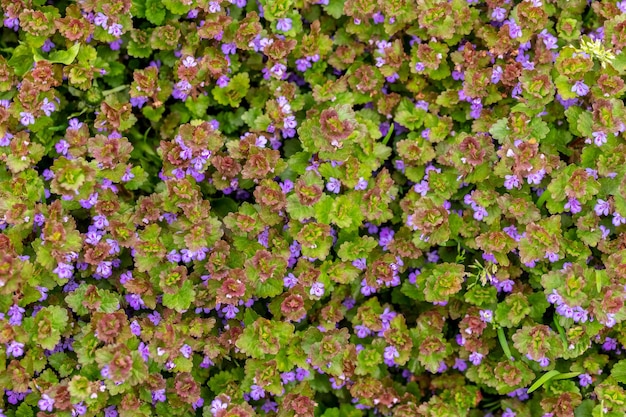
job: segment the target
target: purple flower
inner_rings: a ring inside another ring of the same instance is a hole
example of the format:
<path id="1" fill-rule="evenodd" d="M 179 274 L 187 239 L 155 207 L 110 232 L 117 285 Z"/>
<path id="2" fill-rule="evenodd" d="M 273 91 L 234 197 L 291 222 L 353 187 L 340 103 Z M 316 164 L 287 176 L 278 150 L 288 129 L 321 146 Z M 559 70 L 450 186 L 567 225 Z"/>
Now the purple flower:
<path id="1" fill-rule="evenodd" d="M 288 18 L 280 18 L 282 19 L 278 19 L 276 26 L 277 30 L 284 32 L 289 32 L 292 28 L 292 19 Z"/>
<path id="2" fill-rule="evenodd" d="M 509 34 L 512 39 L 515 39 L 523 36 L 522 32 L 521 27 L 511 20 L 509 23 Z"/>
<path id="3" fill-rule="evenodd" d="M 18 326 L 22 324 L 23 314 L 25 311 L 25 309 L 21 307 L 16 304 L 13 304 L 8 310 L 7 314 L 9 317 L 9 324 L 12 326 Z"/>
<path id="4" fill-rule="evenodd" d="M 8 357 L 12 356 L 16 358 L 22 356 L 24 352 L 24 344 L 16 341 L 13 341 L 7 344 L 6 352 Z"/>
<path id="5" fill-rule="evenodd" d="M 110 406 L 104 409 L 104 417 L 117 417 L 118 415 L 118 413 L 115 407 L 116 406 Z"/>
<path id="6" fill-rule="evenodd" d="M 300 381 L 301 382 L 302 381 L 310 375 L 310 372 L 307 370 L 303 368 L 297 368 L 296 371 L 296 380 Z"/>
<path id="7" fill-rule="evenodd" d="M 4 26 L 15 31 L 18 31 L 19 27 L 19 20 L 16 16 L 15 18 L 7 17 L 3 22 Z"/>
<path id="8" fill-rule="evenodd" d="M 157 312 L 159 311 L 153 311 L 153 313 L 152 313 L 147 316 L 150 321 L 156 326 L 160 323 L 161 319 L 161 315 Z"/>
<path id="9" fill-rule="evenodd" d="M 41 399 L 38 402 L 38 406 L 41 411 L 46 411 L 50 412 L 53 410 L 55 401 L 54 399 L 49 397 L 47 394 L 43 394 Z"/>
<path id="10" fill-rule="evenodd" d="M 493 11 L 491 15 L 491 18 L 496 21 L 500 22 L 504 20 L 506 16 L 506 9 L 500 7 L 496 7 Z"/>
<path id="11" fill-rule="evenodd" d="M 44 98 L 43 102 L 41 106 L 41 110 L 43 111 L 46 116 L 50 116 L 52 112 L 56 111 L 56 107 L 54 103 L 49 101 L 48 98 Z"/>
<path id="12" fill-rule="evenodd" d="M 228 403 L 223 402 L 220 398 L 215 398 L 211 403 L 210 412 L 214 415 L 216 415 L 220 410 L 224 410 L 228 408 Z"/>
<path id="13" fill-rule="evenodd" d="M 589 374 L 585 373 L 578 376 L 579 380 L 579 385 L 580 383 L 581 387 L 585 387 L 593 383 L 591 376 Z"/>
<path id="14" fill-rule="evenodd" d="M 317 297 L 321 297 L 323 296 L 325 291 L 324 286 L 324 284 L 320 282 L 316 282 L 314 283 L 313 283 L 310 289 L 310 295 Z"/>
<path id="15" fill-rule="evenodd" d="M 143 307 L 145 306 L 144 302 L 139 294 L 126 294 L 125 298 L 129 305 L 129 306 L 135 310 L 139 310 Z"/>
<path id="16" fill-rule="evenodd" d="M 510 190 L 514 188 L 520 188 L 520 183 L 519 178 L 515 175 L 505 175 L 504 187 Z"/>
<path id="17" fill-rule="evenodd" d="M 502 417 L 516 417 L 517 414 L 510 409 L 511 408 L 506 408 L 505 412 L 502 415 Z"/>
<path id="18" fill-rule="evenodd" d="M 35 119 L 31 112 L 20 112 L 20 123 L 25 126 L 27 126 L 35 123 Z"/>
<path id="19" fill-rule="evenodd" d="M 601 131 L 596 131 L 598 132 L 592 132 L 592 135 L 594 143 L 598 146 L 602 146 L 603 144 L 607 143 L 607 135 L 606 133 Z"/>
<path id="20" fill-rule="evenodd" d="M 123 27 L 122 25 L 118 23 L 113 23 L 108 29 L 108 33 L 112 35 L 117 38 L 118 38 L 122 35 L 122 31 Z"/>
<path id="21" fill-rule="evenodd" d="M 456 358 L 453 367 L 453 369 L 459 370 L 460 372 L 464 372 L 467 368 L 468 367 L 466 361 L 460 358 Z"/>
<path id="22" fill-rule="evenodd" d="M 394 346 L 386 346 L 384 350 L 384 358 L 388 360 L 393 362 L 396 357 L 397 359 L 400 355 L 396 347 Z"/>
<path id="23" fill-rule="evenodd" d="M 366 269 L 367 263 L 366 258 L 358 258 L 352 262 L 352 265 L 362 271 Z"/>
<path id="24" fill-rule="evenodd" d="M 328 181 L 326 185 L 326 189 L 331 192 L 336 194 L 340 192 L 341 188 L 341 183 L 338 179 L 331 177 Z"/>
<path id="25" fill-rule="evenodd" d="M 589 88 L 584 82 L 580 81 L 576 81 L 574 85 L 570 90 L 579 96 L 584 96 L 589 93 Z"/>
<path id="26" fill-rule="evenodd" d="M 478 352 L 474 352 L 469 355 L 469 359 L 472 364 L 476 366 L 480 365 L 484 356 L 484 355 Z"/>
<path id="27" fill-rule="evenodd" d="M 544 178 L 546 172 L 543 168 L 538 171 L 530 174 L 527 176 L 527 180 L 528 184 L 530 184 L 539 185 L 543 179 Z"/>
<path id="28" fill-rule="evenodd" d="M 415 184 L 413 188 L 415 192 L 425 197 L 430 189 L 428 181 L 424 180 L 423 180 L 416 184 Z"/>
<path id="29" fill-rule="evenodd" d="M 594 210 L 597 216 L 601 216 L 602 215 L 606 216 L 609 215 L 610 211 L 610 203 L 607 201 L 600 199 L 599 198 L 594 208 Z"/>
<path id="30" fill-rule="evenodd" d="M 166 401 L 165 389 L 158 389 L 160 390 L 156 390 L 152 391 L 152 399 L 153 403 Z"/>
<path id="31" fill-rule="evenodd" d="M 193 349 L 188 344 L 184 344 L 180 349 L 180 351 L 184 358 L 185 358 L 189 359 L 193 352 Z"/>
<path id="32" fill-rule="evenodd" d="M 227 319 L 234 319 L 239 311 L 239 310 L 236 306 L 232 305 L 226 305 L 222 310 L 222 311 Z"/>
<path id="33" fill-rule="evenodd" d="M 229 83 L 230 82 L 230 78 L 224 75 L 222 76 L 220 76 L 216 82 L 216 85 L 221 88 L 222 88 L 226 87 Z"/>
<path id="34" fill-rule="evenodd" d="M 263 388 L 255 384 L 251 386 L 250 397 L 254 400 L 260 400 L 261 398 L 265 398 L 265 392 Z"/>
<path id="35" fill-rule="evenodd" d="M 133 320 L 130 325 L 130 329 L 132 334 L 136 336 L 140 336 L 141 334 L 141 327 L 137 321 L 138 320 Z"/>
<path id="36" fill-rule="evenodd" d="M 479 313 L 481 321 L 482 321 L 486 323 L 491 323 L 493 318 L 493 312 L 490 310 L 480 310 Z"/>
<path id="37" fill-rule="evenodd" d="M 95 16 L 93 22 L 96 26 L 99 26 L 103 28 L 103 29 L 107 29 L 108 27 L 108 17 L 99 11 Z"/>
<path id="38" fill-rule="evenodd" d="M 602 346 L 602 348 L 603 350 L 608 352 L 609 351 L 616 350 L 617 348 L 617 340 L 610 337 L 606 337 L 605 341 Z"/>
<path id="39" fill-rule="evenodd" d="M 277 403 L 270 400 L 268 400 L 262 405 L 261 409 L 266 413 L 274 412 L 278 412 L 278 405 Z"/>
<path id="40" fill-rule="evenodd" d="M 354 328 L 356 332 L 357 337 L 362 338 L 364 338 L 370 335 L 371 334 L 371 330 L 365 326 L 363 325 L 356 325 Z"/>
<path id="41" fill-rule="evenodd" d="M 84 402 L 80 402 L 80 403 L 73 405 L 72 413 L 72 417 L 73 417 L 86 414 L 87 408 L 83 403 Z"/>
<path id="42" fill-rule="evenodd" d="M 573 214 L 579 213 L 582 209 L 582 207 L 579 201 L 575 198 L 569 198 L 567 203 L 565 204 L 564 209 L 569 211 Z"/>
<path id="43" fill-rule="evenodd" d="M 295 286 L 298 282 L 298 280 L 293 273 L 289 273 L 288 275 L 284 277 L 283 282 L 284 280 L 284 286 L 287 288 L 291 288 Z"/>

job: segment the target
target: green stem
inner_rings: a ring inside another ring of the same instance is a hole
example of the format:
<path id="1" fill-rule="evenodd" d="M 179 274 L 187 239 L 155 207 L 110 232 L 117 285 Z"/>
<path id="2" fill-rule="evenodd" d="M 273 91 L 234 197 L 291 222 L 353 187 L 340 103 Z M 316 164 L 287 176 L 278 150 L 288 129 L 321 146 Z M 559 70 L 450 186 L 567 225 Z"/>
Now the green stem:
<path id="1" fill-rule="evenodd" d="M 124 84 L 107 90 L 102 91 L 102 93 L 104 96 L 108 95 L 121 91 L 125 90 L 129 86 Z"/>

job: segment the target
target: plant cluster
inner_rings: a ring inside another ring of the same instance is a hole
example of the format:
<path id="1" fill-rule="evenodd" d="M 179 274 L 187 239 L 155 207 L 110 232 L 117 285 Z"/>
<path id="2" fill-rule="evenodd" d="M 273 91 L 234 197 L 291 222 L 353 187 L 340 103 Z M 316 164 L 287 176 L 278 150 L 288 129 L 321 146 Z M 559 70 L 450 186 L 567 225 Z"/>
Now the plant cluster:
<path id="1" fill-rule="evenodd" d="M 626 1 L 523 0 L 0 0 L 0 417 L 61 416 L 347 417 L 374 416 L 624 417 L 626 410 L 626 173 Z"/>

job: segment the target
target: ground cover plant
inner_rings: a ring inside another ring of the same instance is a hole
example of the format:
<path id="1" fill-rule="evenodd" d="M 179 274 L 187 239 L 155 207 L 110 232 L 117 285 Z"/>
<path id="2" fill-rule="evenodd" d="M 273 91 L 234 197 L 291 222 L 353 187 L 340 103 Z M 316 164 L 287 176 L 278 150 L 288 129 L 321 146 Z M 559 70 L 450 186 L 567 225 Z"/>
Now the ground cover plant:
<path id="1" fill-rule="evenodd" d="M 625 140 L 626 1 L 542 0 L 100 0 L 0 0 L 0 417 L 67 416 L 313 416 L 336 417 L 383 416 L 622 417 L 626 412 L 626 307 L 626 144 Z"/>

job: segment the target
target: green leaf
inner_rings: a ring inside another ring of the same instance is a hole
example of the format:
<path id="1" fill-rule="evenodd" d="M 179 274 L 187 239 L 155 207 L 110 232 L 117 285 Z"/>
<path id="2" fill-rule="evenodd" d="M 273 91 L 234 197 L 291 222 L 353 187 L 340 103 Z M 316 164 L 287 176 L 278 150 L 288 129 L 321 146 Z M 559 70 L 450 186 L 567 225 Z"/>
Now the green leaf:
<path id="1" fill-rule="evenodd" d="M 611 371 L 611 376 L 620 383 L 625 384 L 626 384 L 626 359 L 623 359 L 616 363 L 613 367 Z"/>
<path id="2" fill-rule="evenodd" d="M 81 44 L 77 43 L 67 50 L 63 51 L 57 51 L 50 53 L 50 54 L 47 60 L 52 63 L 60 63 L 66 65 L 70 65 L 76 58 L 79 52 Z"/>
<path id="3" fill-rule="evenodd" d="M 15 417 L 33 417 L 34 415 L 33 409 L 24 402 L 22 402 L 19 406 L 15 412 Z"/>
<path id="4" fill-rule="evenodd" d="M 506 336 L 502 327 L 497 328 L 497 333 L 500 344 L 506 356 L 509 360 L 510 361 L 514 360 L 506 338 Z"/>
<path id="5" fill-rule="evenodd" d="M 342 17 L 344 12 L 344 6 L 345 0 L 330 0 L 327 5 L 323 6 L 324 11 L 334 18 L 338 19 Z"/>
<path id="6" fill-rule="evenodd" d="M 166 15 L 166 11 L 164 6 L 161 0 L 146 0 L 145 5 L 145 13 L 146 19 L 156 26 L 162 25 L 165 20 Z"/>
<path id="7" fill-rule="evenodd" d="M 174 309 L 179 312 L 183 312 L 189 308 L 195 296 L 195 292 L 191 281 L 187 279 L 183 284 L 178 292 L 173 294 L 167 293 L 163 294 L 163 298 L 162 302 L 164 306 L 170 308 Z"/>
<path id="8" fill-rule="evenodd" d="M 492 125 L 493 126 L 489 129 L 489 133 L 496 139 L 500 141 L 505 140 L 510 134 L 510 130 L 508 127 L 508 122 L 506 118 L 502 118 Z"/>
<path id="9" fill-rule="evenodd" d="M 8 61 L 8 65 L 14 68 L 15 74 L 20 77 L 24 75 L 26 72 L 32 68 L 34 61 L 33 53 L 29 47 L 25 45 L 19 45 L 12 51 L 11 57 Z"/>
<path id="10" fill-rule="evenodd" d="M 542 386 L 547 382 L 556 376 L 561 374 L 562 373 L 556 370 L 551 370 L 543 375 L 534 383 L 530 387 L 527 392 L 529 394 L 533 392 Z"/>

